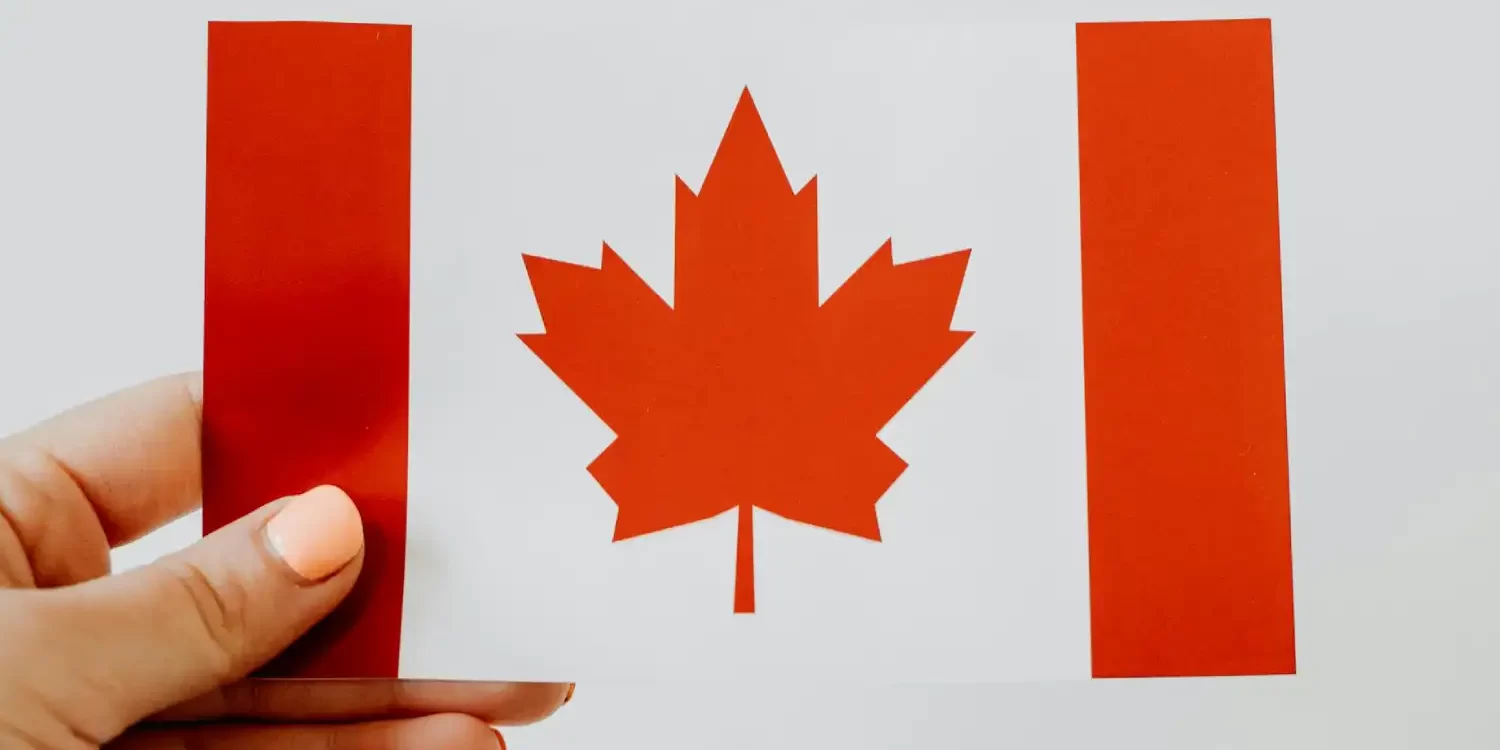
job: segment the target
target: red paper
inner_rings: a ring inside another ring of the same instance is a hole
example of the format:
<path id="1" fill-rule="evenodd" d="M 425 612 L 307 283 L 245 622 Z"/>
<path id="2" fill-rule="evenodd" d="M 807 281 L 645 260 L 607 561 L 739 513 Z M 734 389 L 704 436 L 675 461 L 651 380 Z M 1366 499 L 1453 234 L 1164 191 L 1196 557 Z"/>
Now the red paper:
<path id="1" fill-rule="evenodd" d="M 403 26 L 312 23 L 212 23 L 209 27 L 204 390 L 204 530 L 210 532 L 281 496 L 331 482 L 349 491 L 365 520 L 366 552 L 363 572 L 352 594 L 333 615 L 262 673 L 275 677 L 397 677 L 405 559 L 407 453 L 411 28 Z"/>
<path id="2" fill-rule="evenodd" d="M 1294 673 L 1295 659 L 1271 33 L 1268 20 L 1080 25 L 1077 34 L 1093 663 L 1098 677 Z"/>

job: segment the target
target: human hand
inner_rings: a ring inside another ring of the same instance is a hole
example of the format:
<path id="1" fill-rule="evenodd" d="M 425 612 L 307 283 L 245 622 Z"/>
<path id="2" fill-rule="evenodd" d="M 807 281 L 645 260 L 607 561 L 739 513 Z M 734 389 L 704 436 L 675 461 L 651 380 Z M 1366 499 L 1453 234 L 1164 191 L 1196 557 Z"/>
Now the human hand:
<path id="1" fill-rule="evenodd" d="M 504 748 L 491 725 L 525 724 L 548 717 L 572 696 L 570 684 L 269 680 L 244 679 L 337 606 L 359 576 L 364 547 L 357 510 L 342 491 L 329 486 L 275 501 L 162 561 L 110 576 L 110 550 L 193 510 L 200 503 L 200 377 L 187 375 L 160 379 L 83 406 L 0 442 L 0 748 L 280 748 Z"/>

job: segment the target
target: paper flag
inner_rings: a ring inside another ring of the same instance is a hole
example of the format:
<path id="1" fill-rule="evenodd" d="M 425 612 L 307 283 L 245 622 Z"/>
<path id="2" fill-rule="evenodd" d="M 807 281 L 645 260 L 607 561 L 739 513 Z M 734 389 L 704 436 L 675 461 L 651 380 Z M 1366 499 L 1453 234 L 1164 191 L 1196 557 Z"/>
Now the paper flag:
<path id="1" fill-rule="evenodd" d="M 317 23 L 212 23 L 208 33 L 204 524 L 210 531 L 277 497 L 330 481 L 346 488 L 363 510 L 369 539 L 364 576 L 348 603 L 265 672 L 282 676 L 532 680 L 786 678 L 997 680 L 1295 673 L 1295 652 L 1270 22 L 1241 20 L 1017 26 L 742 27 L 731 38 L 677 28 L 525 28 L 493 30 Z"/>

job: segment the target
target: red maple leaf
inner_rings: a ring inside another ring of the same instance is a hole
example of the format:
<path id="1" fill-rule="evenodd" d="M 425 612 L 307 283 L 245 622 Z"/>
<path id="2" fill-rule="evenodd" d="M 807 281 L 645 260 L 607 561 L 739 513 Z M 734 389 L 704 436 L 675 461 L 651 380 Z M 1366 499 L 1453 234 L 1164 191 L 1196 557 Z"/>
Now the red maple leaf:
<path id="1" fill-rule="evenodd" d="M 676 181 L 675 304 L 665 302 L 605 243 L 599 269 L 524 255 L 546 333 L 520 335 L 525 344 L 609 426 L 617 437 L 587 468 L 617 505 L 616 541 L 711 518 L 736 507 L 739 512 L 734 612 L 754 612 L 752 506 L 785 518 L 877 541 L 881 538 L 874 505 L 907 466 L 876 434 L 958 350 L 972 333 L 949 330 L 970 253 L 966 250 L 897 265 L 888 239 L 826 302 L 819 306 L 816 177 L 794 192 L 748 90 L 743 92 L 700 190 L 696 195 L 680 178 Z"/>

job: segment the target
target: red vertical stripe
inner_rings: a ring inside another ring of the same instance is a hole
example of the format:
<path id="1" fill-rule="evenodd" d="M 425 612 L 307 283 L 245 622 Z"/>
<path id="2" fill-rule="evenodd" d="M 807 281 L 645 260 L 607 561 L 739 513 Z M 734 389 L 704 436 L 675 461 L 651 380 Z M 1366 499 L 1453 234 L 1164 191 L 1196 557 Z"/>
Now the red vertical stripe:
<path id="1" fill-rule="evenodd" d="M 1097 677 L 1180 676 L 1293 673 L 1295 660 L 1271 39 L 1268 20 L 1078 25 L 1077 38 L 1093 669 Z"/>
<path id="2" fill-rule="evenodd" d="M 347 489 L 365 516 L 366 560 L 357 588 L 340 610 L 265 671 L 267 675 L 314 677 L 396 677 L 398 668 L 404 563 L 407 459 L 411 29 L 403 26 L 308 23 L 212 23 L 209 27 L 208 69 L 204 433 L 204 527 L 209 532 L 278 497 L 330 482 Z"/>

